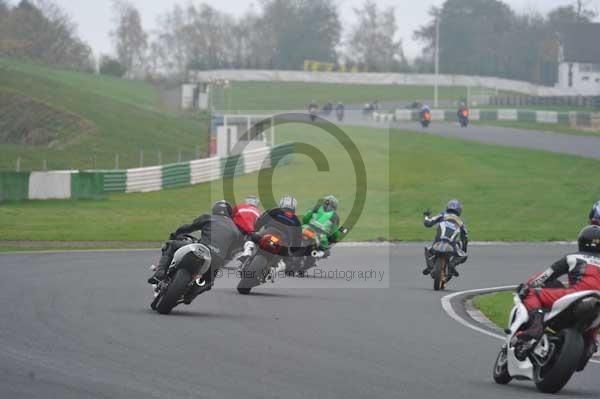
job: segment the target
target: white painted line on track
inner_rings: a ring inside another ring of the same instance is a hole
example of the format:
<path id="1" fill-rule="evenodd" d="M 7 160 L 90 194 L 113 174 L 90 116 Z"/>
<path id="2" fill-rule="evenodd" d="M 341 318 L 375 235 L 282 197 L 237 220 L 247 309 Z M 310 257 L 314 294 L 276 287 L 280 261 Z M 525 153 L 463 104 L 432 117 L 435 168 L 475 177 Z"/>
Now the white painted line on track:
<path id="1" fill-rule="evenodd" d="M 459 315 L 454 309 L 451 302 L 453 299 L 459 296 L 471 294 L 481 294 L 492 293 L 502 291 L 512 290 L 516 288 L 516 286 L 502 286 L 500 287 L 496 287 L 477 289 L 463 291 L 447 295 L 441 298 L 441 303 L 444 310 L 451 318 L 466 327 L 478 332 L 500 340 L 505 340 L 505 336 L 500 334 L 495 333 L 474 325 Z M 592 359 L 590 363 L 600 364 L 600 361 Z"/>

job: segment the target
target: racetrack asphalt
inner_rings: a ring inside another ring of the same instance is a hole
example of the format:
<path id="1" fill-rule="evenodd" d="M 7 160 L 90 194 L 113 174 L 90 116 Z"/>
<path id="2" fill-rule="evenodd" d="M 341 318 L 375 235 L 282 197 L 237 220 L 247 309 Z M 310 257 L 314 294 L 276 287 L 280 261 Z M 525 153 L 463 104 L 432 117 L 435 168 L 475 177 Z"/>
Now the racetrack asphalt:
<path id="1" fill-rule="evenodd" d="M 0 317 L 0 391 L 5 398 L 340 398 L 541 398 L 531 382 L 514 382 L 507 386 L 494 385 L 490 371 L 501 342 L 466 328 L 447 316 L 440 304 L 440 298 L 452 291 L 516 284 L 574 248 L 569 245 L 544 244 L 484 245 L 471 247 L 469 263 L 460 267 L 462 277 L 450 283 L 449 291 L 436 293 L 432 289 L 432 280 L 421 275 L 423 250 L 419 244 L 385 246 L 340 247 L 318 267 L 329 270 L 362 269 L 389 270 L 389 288 L 344 288 L 347 282 L 311 279 L 289 279 L 256 289 L 254 295 L 240 296 L 235 289 L 236 278 L 220 278 L 213 291 L 203 294 L 190 306 L 177 307 L 171 316 L 161 316 L 148 309 L 152 291 L 145 281 L 148 275 L 147 265 L 155 261 L 159 251 L 49 253 L 0 255 Z M 589 398 L 600 396 L 599 365 L 591 365 L 583 373 L 575 375 L 560 397 Z"/>
<path id="2" fill-rule="evenodd" d="M 379 122 L 358 112 L 352 112 L 347 114 L 344 125 L 363 126 L 382 128 L 390 128 L 411 131 L 421 132 L 434 135 L 483 143 L 538 150 L 580 156 L 588 158 L 600 159 L 600 137 L 590 136 L 577 136 L 577 135 L 543 131 L 543 124 L 540 124 L 540 131 L 480 125 L 471 125 L 466 128 L 462 128 L 456 123 L 440 122 L 434 121 L 428 128 L 424 128 L 417 122 Z M 332 118 L 327 118 L 332 121 Z"/>

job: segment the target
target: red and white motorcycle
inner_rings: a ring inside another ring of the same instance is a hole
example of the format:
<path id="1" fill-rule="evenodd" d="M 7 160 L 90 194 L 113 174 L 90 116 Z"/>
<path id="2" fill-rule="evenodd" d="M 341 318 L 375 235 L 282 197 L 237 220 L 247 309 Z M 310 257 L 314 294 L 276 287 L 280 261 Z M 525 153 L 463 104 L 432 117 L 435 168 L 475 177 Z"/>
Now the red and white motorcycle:
<path id="1" fill-rule="evenodd" d="M 561 390 L 568 382 L 573 374 L 584 369 L 593 353 L 583 340 L 594 329 L 600 325 L 600 291 L 581 291 L 566 296 L 555 302 L 552 308 L 545 316 L 544 322 L 545 330 L 543 336 L 538 342 L 524 343 L 517 338 L 517 333 L 526 328 L 529 321 L 528 311 L 518 295 L 514 295 L 514 307 L 510 313 L 509 326 L 505 331 L 507 336 L 494 365 L 493 376 L 496 383 L 507 384 L 513 379 L 533 381 L 540 392 L 555 393 Z"/>

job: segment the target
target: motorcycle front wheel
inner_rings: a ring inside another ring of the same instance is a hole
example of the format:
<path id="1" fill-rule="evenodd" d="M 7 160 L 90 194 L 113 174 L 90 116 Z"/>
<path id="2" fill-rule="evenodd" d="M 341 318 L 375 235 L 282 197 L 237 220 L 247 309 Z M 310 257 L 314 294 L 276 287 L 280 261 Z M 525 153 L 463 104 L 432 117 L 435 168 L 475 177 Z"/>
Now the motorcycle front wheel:
<path id="1" fill-rule="evenodd" d="M 540 392 L 553 394 L 558 392 L 567 384 L 571 377 L 578 367 L 584 348 L 584 341 L 582 335 L 574 329 L 566 329 L 559 332 L 558 341 L 555 343 L 556 347 L 551 360 L 544 367 L 535 366 L 534 379 L 537 388 Z"/>
<path id="2" fill-rule="evenodd" d="M 496 359 L 494 366 L 493 375 L 494 381 L 498 384 L 504 385 L 509 383 L 512 379 L 508 371 L 507 350 L 504 346 L 500 351 Z"/>

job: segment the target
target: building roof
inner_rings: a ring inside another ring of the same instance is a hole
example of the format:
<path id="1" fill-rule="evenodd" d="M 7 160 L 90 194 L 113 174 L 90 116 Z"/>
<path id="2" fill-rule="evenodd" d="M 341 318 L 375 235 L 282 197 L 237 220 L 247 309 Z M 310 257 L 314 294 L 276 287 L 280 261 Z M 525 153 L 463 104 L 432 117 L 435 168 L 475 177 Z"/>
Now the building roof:
<path id="1" fill-rule="evenodd" d="M 562 26 L 559 31 L 559 35 L 563 48 L 565 62 L 592 63 L 596 63 L 600 64 L 600 23 L 573 23 Z"/>

